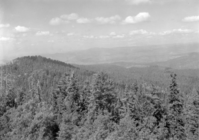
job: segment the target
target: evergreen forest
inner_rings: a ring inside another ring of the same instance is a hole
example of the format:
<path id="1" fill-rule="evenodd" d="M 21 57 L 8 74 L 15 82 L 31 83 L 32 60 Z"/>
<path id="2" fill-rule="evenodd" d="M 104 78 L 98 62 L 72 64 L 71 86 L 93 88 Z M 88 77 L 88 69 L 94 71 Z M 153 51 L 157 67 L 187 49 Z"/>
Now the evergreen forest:
<path id="1" fill-rule="evenodd" d="M 181 73 L 194 73 L 190 70 L 178 72 L 171 69 L 166 71 L 167 79 L 161 76 L 162 74 L 157 72 L 153 75 L 149 75 L 145 72 L 138 69 L 133 69 L 128 73 L 124 71 L 120 72 L 113 68 L 115 72 L 111 73 L 111 70 L 103 71 L 98 71 L 96 69 L 85 66 L 81 66 L 69 64 L 59 61 L 39 56 L 28 56 L 21 57 L 1 66 L 0 87 L 0 140 L 199 140 L 199 77 Z M 142 73 L 140 77 L 140 73 L 138 77 L 138 72 Z M 155 71 L 152 68 L 151 72 Z"/>

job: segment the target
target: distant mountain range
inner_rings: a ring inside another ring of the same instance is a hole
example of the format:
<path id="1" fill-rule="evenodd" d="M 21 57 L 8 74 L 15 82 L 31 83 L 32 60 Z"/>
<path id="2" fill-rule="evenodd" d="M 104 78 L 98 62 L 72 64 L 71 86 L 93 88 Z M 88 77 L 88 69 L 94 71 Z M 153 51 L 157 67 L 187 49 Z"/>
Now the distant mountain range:
<path id="1" fill-rule="evenodd" d="M 169 67 L 177 69 L 199 69 L 199 53 L 190 53 L 186 54 L 177 58 L 168 60 L 168 61 L 156 63 L 156 65 L 164 67 Z"/>
<path id="2" fill-rule="evenodd" d="M 197 52 L 191 52 L 193 53 L 182 54 L 176 58 L 165 60 L 167 61 L 160 61 L 149 63 L 140 63 L 124 62 L 116 62 L 112 63 L 112 64 L 121 66 L 129 68 L 132 67 L 145 67 L 156 66 L 164 68 L 182 69 L 199 69 L 199 53 Z"/>
<path id="3" fill-rule="evenodd" d="M 127 47 L 109 48 L 96 48 L 85 50 L 66 53 L 59 53 L 55 54 L 45 55 L 44 56 L 54 59 L 69 63 L 85 65 L 98 64 L 112 64 L 121 66 L 126 67 L 140 67 L 151 66 L 169 67 L 179 69 L 198 69 L 199 67 L 199 44 L 197 43 L 192 43 L 188 44 L 172 44 L 162 45 L 140 46 Z"/>

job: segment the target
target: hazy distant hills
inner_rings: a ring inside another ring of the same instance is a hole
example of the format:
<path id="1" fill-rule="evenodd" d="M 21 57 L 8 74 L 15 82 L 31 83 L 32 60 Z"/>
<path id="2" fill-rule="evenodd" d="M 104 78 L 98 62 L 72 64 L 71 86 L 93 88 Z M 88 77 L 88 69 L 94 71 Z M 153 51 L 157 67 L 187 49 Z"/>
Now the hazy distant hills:
<path id="1" fill-rule="evenodd" d="M 111 77 L 112 78 L 117 81 L 124 81 L 128 83 L 132 83 L 136 81 L 145 81 L 145 82 L 157 85 L 161 87 L 165 87 L 169 85 L 171 79 L 170 78 L 170 74 L 174 72 L 175 73 L 177 74 L 177 78 L 178 84 L 179 84 L 181 89 L 185 90 L 187 89 L 187 85 L 198 86 L 199 74 L 199 70 L 197 69 L 170 69 L 156 66 L 142 67 L 135 67 L 127 68 L 120 66 L 109 64 L 99 64 L 97 65 L 77 65 L 77 67 L 79 67 L 81 69 L 98 72 L 104 72 L 110 75 Z"/>
<path id="2" fill-rule="evenodd" d="M 157 63 L 158 66 L 169 67 L 177 69 L 199 69 L 199 53 L 189 53 L 187 54 L 177 58 L 173 59 L 163 62 Z"/>
<path id="3" fill-rule="evenodd" d="M 93 64 L 112 64 L 121 66 L 126 67 L 134 67 L 132 66 L 140 67 L 154 65 L 165 67 L 179 68 L 181 69 L 188 68 L 195 69 L 199 68 L 199 44 L 197 43 L 191 43 L 189 44 L 172 44 L 162 45 L 140 46 L 127 47 L 109 48 L 96 48 L 85 50 L 72 52 L 68 53 L 64 53 L 45 55 L 47 57 L 69 63 L 88 65 Z"/>
<path id="4" fill-rule="evenodd" d="M 112 64 L 117 65 L 129 68 L 130 67 L 141 67 L 156 66 L 164 68 L 182 69 L 199 69 L 199 53 L 194 52 L 196 53 L 192 53 L 182 54 L 183 55 L 176 57 L 178 58 L 169 59 L 165 61 L 156 62 L 148 63 L 140 63 L 124 62 L 115 62 Z"/>

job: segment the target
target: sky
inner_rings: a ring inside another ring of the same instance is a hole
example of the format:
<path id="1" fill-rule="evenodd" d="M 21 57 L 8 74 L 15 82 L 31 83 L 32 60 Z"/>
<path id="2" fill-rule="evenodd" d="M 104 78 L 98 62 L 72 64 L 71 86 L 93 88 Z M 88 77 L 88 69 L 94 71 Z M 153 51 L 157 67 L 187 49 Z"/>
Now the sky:
<path id="1" fill-rule="evenodd" d="M 199 0 L 0 0 L 0 60 L 27 55 L 45 54 L 52 53 L 58 53 L 102 47 L 104 48 L 117 47 L 132 47 L 136 46 L 164 44 L 182 43 L 199 42 Z"/>

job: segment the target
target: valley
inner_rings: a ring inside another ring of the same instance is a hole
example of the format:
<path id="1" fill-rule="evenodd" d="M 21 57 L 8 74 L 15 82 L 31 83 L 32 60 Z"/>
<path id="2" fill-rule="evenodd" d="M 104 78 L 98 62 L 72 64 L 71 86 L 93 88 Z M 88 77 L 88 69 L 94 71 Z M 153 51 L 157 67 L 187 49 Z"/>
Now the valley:
<path id="1" fill-rule="evenodd" d="M 167 68 L 165 67 L 170 67 L 176 69 L 198 69 L 199 67 L 199 44 L 197 43 L 191 43 L 189 44 L 169 44 L 163 45 L 141 46 L 124 47 L 112 48 L 95 48 L 81 51 L 77 51 L 68 53 L 63 53 L 46 55 L 44 54 L 43 56 L 69 63 L 76 64 L 86 65 L 99 64 L 110 64 L 117 65 L 125 67 L 140 67 L 153 66 L 158 65 L 156 66 Z"/>

